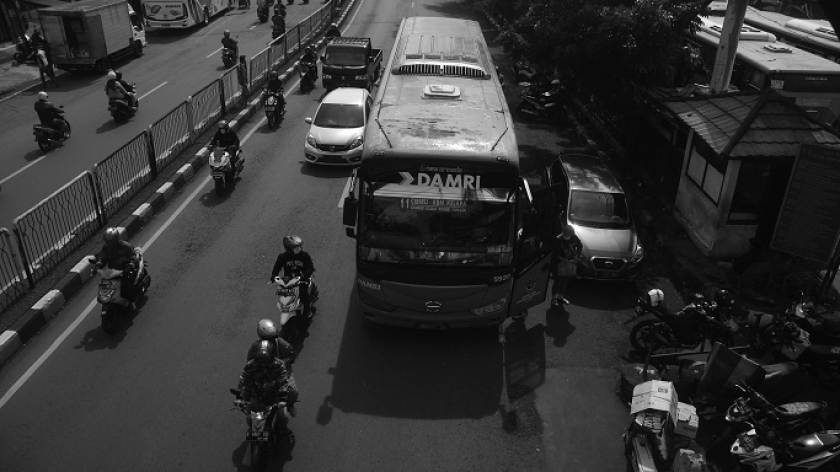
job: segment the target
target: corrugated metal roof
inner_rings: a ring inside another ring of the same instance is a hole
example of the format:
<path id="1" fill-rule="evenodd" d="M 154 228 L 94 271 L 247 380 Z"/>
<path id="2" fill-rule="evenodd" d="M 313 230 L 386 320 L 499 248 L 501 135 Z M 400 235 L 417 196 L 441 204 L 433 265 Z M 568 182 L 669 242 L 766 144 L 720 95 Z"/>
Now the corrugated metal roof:
<path id="1" fill-rule="evenodd" d="M 808 117 L 805 112 L 789 99 L 771 90 L 760 92 L 739 92 L 697 97 L 661 97 L 662 104 L 693 129 L 715 151 L 724 158 L 734 159 L 797 156 L 800 143 L 813 143 L 829 145 L 840 145 L 840 137 L 830 128 Z"/>

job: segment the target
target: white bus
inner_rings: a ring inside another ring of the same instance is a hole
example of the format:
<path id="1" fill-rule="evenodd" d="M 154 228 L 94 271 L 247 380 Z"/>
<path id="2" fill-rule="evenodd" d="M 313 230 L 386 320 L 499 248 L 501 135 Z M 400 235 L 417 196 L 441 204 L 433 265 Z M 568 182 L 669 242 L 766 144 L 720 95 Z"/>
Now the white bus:
<path id="1" fill-rule="evenodd" d="M 209 23 L 209 19 L 231 8 L 234 4 L 233 0 L 143 0 L 142 3 L 148 28 L 187 28 L 198 24 L 205 25 Z"/>

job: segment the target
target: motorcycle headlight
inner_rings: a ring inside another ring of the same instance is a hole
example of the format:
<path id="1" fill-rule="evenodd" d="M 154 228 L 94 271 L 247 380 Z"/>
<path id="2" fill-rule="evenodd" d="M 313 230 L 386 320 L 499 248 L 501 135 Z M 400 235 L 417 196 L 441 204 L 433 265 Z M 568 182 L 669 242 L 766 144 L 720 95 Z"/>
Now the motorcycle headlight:
<path id="1" fill-rule="evenodd" d="M 356 77 L 355 75 L 355 80 L 366 80 L 367 76 L 365 75 L 357 75 Z"/>
<path id="2" fill-rule="evenodd" d="M 330 80 L 332 79 L 332 76 L 329 74 L 324 74 L 322 75 L 323 79 Z"/>
<path id="3" fill-rule="evenodd" d="M 358 147 L 362 146 L 364 139 L 363 141 L 363 136 L 358 136 L 351 142 L 350 147 L 352 149 L 358 148 Z"/>
<path id="4" fill-rule="evenodd" d="M 315 139 L 314 135 L 310 133 L 307 137 L 306 140 L 306 141 L 309 145 L 313 147 L 317 147 L 317 142 Z"/>
<path id="5" fill-rule="evenodd" d="M 508 298 L 504 297 L 490 304 L 477 308 L 470 310 L 474 315 L 479 316 L 488 315 L 497 312 L 501 310 L 506 306 Z"/>

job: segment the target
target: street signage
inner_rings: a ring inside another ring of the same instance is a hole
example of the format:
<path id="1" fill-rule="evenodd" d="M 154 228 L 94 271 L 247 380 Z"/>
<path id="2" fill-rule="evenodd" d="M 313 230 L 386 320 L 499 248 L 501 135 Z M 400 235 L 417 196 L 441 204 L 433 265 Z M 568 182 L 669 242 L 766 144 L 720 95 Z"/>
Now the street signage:
<path id="1" fill-rule="evenodd" d="M 824 263 L 828 263 L 835 248 L 840 230 L 840 162 L 840 150 L 820 145 L 803 144 L 793 166 L 788 186 L 771 243 L 771 248 L 808 259 Z"/>

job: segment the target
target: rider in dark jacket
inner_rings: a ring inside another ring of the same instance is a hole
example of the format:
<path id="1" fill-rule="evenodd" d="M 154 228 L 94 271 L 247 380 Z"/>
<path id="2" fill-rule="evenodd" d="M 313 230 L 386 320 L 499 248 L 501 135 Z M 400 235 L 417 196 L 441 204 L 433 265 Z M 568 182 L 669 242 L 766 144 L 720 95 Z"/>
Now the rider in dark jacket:
<path id="1" fill-rule="evenodd" d="M 236 133 L 230 127 L 226 120 L 221 120 L 218 124 L 218 129 L 211 141 L 210 146 L 210 152 L 212 153 L 216 147 L 222 147 L 229 151 L 231 158 L 231 164 L 235 167 L 239 155 L 238 151 L 240 147 L 240 141 Z"/>
<path id="2" fill-rule="evenodd" d="M 283 238 L 283 244 L 285 251 L 278 256 L 272 270 L 270 281 L 271 283 L 282 269 L 285 277 L 291 277 L 300 276 L 301 280 L 301 288 L 298 293 L 304 306 L 303 315 L 307 318 L 311 316 L 309 285 L 310 278 L 315 270 L 312 259 L 309 254 L 302 249 L 303 243 L 302 238 L 296 235 L 288 235 Z"/>
<path id="3" fill-rule="evenodd" d="M 42 126 L 48 127 L 64 134 L 66 126 L 65 121 L 60 117 L 63 115 L 63 111 L 48 101 L 48 94 L 45 92 L 39 92 L 38 97 L 38 101 L 35 103 L 34 108 L 38 116 Z"/>
<path id="4" fill-rule="evenodd" d="M 133 300 L 134 292 L 134 281 L 137 275 L 137 271 L 143 269 L 139 267 L 135 267 L 129 271 L 125 271 L 125 263 L 137 260 L 138 252 L 136 248 L 126 241 L 122 240 L 120 231 L 114 227 L 108 227 L 103 236 L 105 243 L 100 252 L 96 254 L 96 263 L 97 267 L 109 267 L 115 270 L 124 270 L 123 274 L 121 287 L 121 296 L 127 300 Z"/>
<path id="5" fill-rule="evenodd" d="M 230 37 L 230 31 L 225 29 L 224 35 L 221 41 L 224 48 L 233 49 L 235 57 L 238 57 L 238 41 Z"/>
<path id="6" fill-rule="evenodd" d="M 325 36 L 327 38 L 334 38 L 341 37 L 341 33 L 336 23 L 332 23 L 329 29 L 326 31 Z"/>
<path id="7" fill-rule="evenodd" d="M 318 73 L 317 62 L 318 58 L 317 53 L 314 47 L 310 45 L 306 49 L 302 55 L 300 61 L 301 63 L 305 63 L 311 66 L 314 73 L 314 78 L 316 81 L 318 77 Z"/>
<path id="8" fill-rule="evenodd" d="M 240 377 L 239 387 L 241 400 L 252 404 L 273 405 L 285 400 L 290 414 L 295 415 L 294 405 L 298 397 L 298 391 L 293 377 L 287 368 L 285 363 L 277 358 L 274 344 L 267 340 L 262 340 L 259 344 L 253 359 L 247 362 Z M 288 419 L 284 413 L 280 418 L 281 424 L 278 432 L 285 431 L 287 441 L 291 443 L 295 441 L 293 433 L 288 429 Z M 269 418 L 267 422 L 270 424 L 273 418 Z"/>

